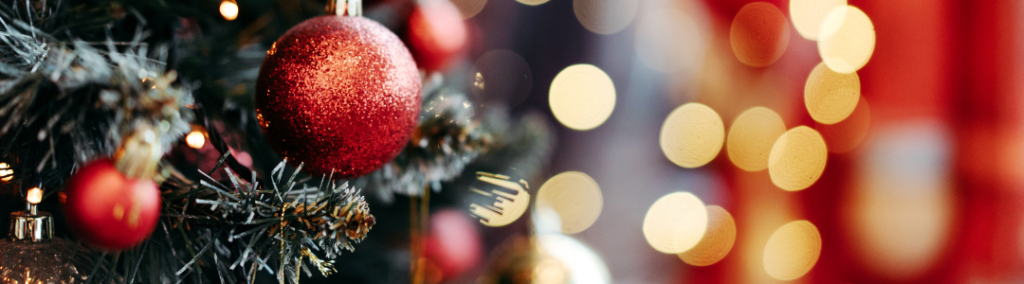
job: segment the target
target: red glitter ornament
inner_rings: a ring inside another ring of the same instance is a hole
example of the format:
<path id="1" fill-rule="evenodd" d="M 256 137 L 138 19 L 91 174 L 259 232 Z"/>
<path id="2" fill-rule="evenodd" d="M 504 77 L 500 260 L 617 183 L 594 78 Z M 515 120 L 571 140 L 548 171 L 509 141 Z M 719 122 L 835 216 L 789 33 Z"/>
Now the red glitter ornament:
<path id="1" fill-rule="evenodd" d="M 303 171 L 323 176 L 334 172 L 334 177 L 349 178 L 361 176 L 374 171 L 393 158 L 402 150 L 418 120 L 421 101 L 421 80 L 411 54 L 396 35 L 376 22 L 360 17 L 349 17 L 329 15 L 310 19 L 292 28 L 274 43 L 263 63 L 257 81 L 255 99 L 257 117 L 269 144 L 292 164 L 304 163 Z"/>
<path id="2" fill-rule="evenodd" d="M 150 235 L 159 220 L 161 206 L 160 193 L 154 181 L 143 179 L 131 179 L 116 169 L 111 159 L 101 159 L 89 163 L 79 169 L 70 179 L 64 191 L 66 198 L 63 208 L 63 212 L 69 228 L 76 238 L 92 246 L 108 250 L 124 250 L 138 245 Z"/>
<path id="3" fill-rule="evenodd" d="M 411 49 L 419 67 L 432 71 L 442 70 L 446 68 L 458 54 L 464 50 L 467 44 L 467 29 L 457 7 L 447 0 L 431 0 L 421 4 L 415 9 L 409 19 L 408 37 Z"/>

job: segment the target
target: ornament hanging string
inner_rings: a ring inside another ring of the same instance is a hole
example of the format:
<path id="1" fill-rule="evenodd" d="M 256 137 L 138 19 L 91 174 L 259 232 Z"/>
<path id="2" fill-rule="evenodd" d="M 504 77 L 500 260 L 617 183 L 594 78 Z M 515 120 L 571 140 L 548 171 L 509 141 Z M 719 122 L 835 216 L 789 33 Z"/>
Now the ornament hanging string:
<path id="1" fill-rule="evenodd" d="M 363 15 L 362 4 L 362 0 L 327 0 L 326 12 L 328 15 L 349 16 L 361 17 Z"/>
<path id="2" fill-rule="evenodd" d="M 424 284 L 425 272 L 424 243 L 423 237 L 429 233 L 429 211 L 430 185 L 424 187 L 421 199 L 413 195 L 410 196 L 410 248 L 411 252 L 410 281 L 411 284 Z M 417 209 L 417 199 L 419 199 L 419 205 Z"/>

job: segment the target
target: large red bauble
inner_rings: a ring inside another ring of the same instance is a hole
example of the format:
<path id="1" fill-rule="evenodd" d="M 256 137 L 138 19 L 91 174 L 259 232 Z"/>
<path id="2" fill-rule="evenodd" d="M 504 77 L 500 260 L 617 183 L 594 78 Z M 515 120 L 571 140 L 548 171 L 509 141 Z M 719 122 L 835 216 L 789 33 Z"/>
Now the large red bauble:
<path id="1" fill-rule="evenodd" d="M 409 19 L 408 38 L 414 57 L 421 68 L 433 71 L 445 69 L 459 53 L 465 49 L 468 41 L 468 32 L 458 8 L 447 0 L 430 0 L 422 3 L 414 10 Z"/>
<path id="2" fill-rule="evenodd" d="M 108 250 L 121 250 L 130 248 L 139 244 L 148 237 L 154 229 L 159 219 L 161 207 L 160 193 L 154 181 L 130 179 L 116 169 L 112 160 L 102 159 L 88 163 L 71 176 L 64 191 L 67 199 L 62 209 L 68 226 L 76 238 L 92 246 Z"/>
<path id="3" fill-rule="evenodd" d="M 313 174 L 326 175 L 334 172 L 334 177 L 349 178 L 361 176 L 374 171 L 395 157 L 408 142 L 409 137 L 418 120 L 421 100 L 421 84 L 419 74 L 411 54 L 396 35 L 376 22 L 361 17 L 321 16 L 303 22 L 289 30 L 274 43 L 263 63 L 256 84 L 255 101 L 258 120 L 269 143 L 275 151 L 294 165 L 304 163 L 303 170 Z"/>

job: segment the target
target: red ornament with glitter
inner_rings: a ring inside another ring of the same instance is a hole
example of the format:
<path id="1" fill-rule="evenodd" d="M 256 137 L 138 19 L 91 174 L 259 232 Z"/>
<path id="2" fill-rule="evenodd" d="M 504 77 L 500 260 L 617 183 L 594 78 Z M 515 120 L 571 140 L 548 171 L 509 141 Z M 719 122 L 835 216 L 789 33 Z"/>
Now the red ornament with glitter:
<path id="1" fill-rule="evenodd" d="M 134 247 L 149 237 L 159 219 L 161 206 L 160 193 L 155 183 L 148 179 L 131 179 L 116 168 L 113 159 L 100 159 L 89 163 L 82 167 L 70 178 L 64 191 L 66 198 L 63 211 L 68 226 L 76 238 L 94 247 L 117 251 Z"/>
<path id="2" fill-rule="evenodd" d="M 468 40 L 468 34 L 466 26 L 457 7 L 447 0 L 428 0 L 418 5 L 409 18 L 408 39 L 414 56 L 420 67 L 431 71 L 444 70 L 466 47 Z"/>
<path id="3" fill-rule="evenodd" d="M 255 99 L 258 120 L 269 143 L 275 151 L 294 165 L 304 162 L 303 171 L 318 175 L 332 175 L 337 178 L 353 178 L 372 172 L 395 157 L 408 142 L 409 137 L 418 120 L 421 100 L 421 80 L 415 63 L 409 51 L 395 34 L 376 22 L 361 17 L 328 15 L 307 20 L 289 30 L 274 43 L 263 63 L 257 81 Z"/>

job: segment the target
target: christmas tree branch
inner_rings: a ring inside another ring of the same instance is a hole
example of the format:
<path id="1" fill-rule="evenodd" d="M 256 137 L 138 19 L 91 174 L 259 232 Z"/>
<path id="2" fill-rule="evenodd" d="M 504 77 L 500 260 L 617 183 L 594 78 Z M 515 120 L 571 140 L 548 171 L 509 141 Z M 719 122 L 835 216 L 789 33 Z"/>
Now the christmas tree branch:
<path id="1" fill-rule="evenodd" d="M 221 158 L 212 171 L 222 171 L 227 178 L 218 181 L 203 171 L 199 182 L 184 180 L 179 174 L 170 174 L 163 185 L 165 192 L 164 226 L 179 229 L 188 249 L 180 252 L 180 246 L 171 246 L 171 239 L 162 247 L 174 255 L 186 253 L 192 257 L 174 271 L 150 271 L 150 273 L 165 273 L 166 277 L 185 277 L 192 271 L 198 278 L 203 268 L 213 265 L 219 281 L 232 271 L 238 272 L 233 277 L 252 279 L 260 269 L 296 284 L 300 271 L 310 271 L 306 265 L 311 264 L 325 276 L 333 272 L 333 260 L 345 250 L 354 251 L 353 245 L 363 240 L 375 222 L 363 197 L 347 184 L 323 179 L 320 186 L 308 186 L 299 177 L 300 167 L 287 174 L 284 160 L 264 179 L 252 182 L 246 181 L 224 166 L 227 159 Z M 321 258 L 313 252 L 322 252 L 326 258 Z"/>

